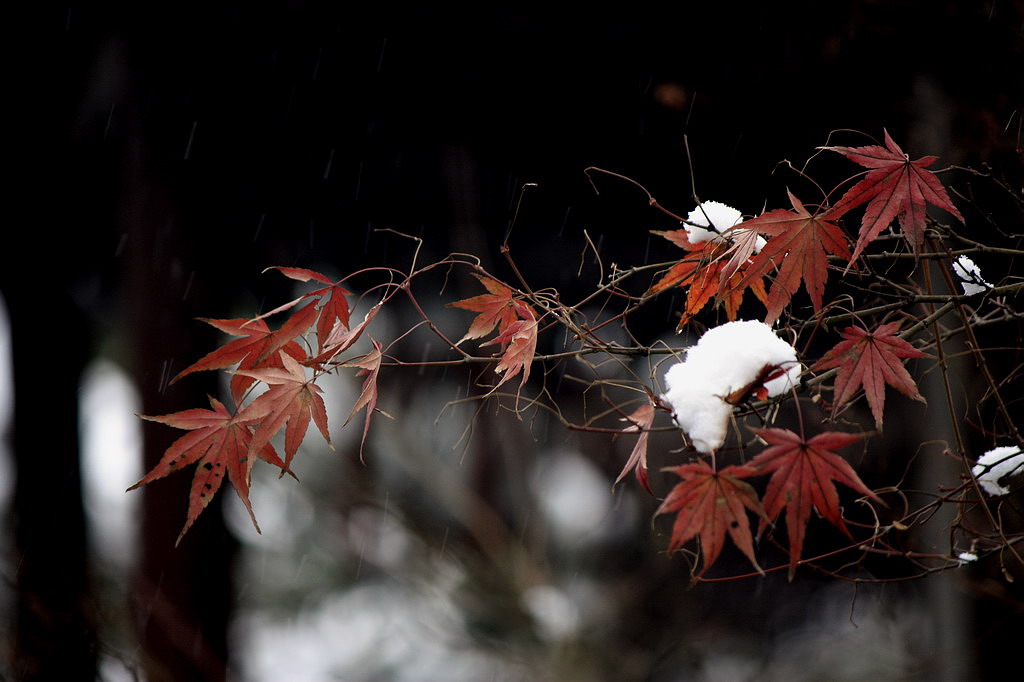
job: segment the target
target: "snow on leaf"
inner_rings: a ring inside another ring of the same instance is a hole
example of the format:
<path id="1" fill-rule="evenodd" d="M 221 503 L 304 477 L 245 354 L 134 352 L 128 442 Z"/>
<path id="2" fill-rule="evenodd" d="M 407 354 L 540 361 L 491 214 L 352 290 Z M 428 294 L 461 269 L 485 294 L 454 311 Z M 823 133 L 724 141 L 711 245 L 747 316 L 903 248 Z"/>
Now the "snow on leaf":
<path id="1" fill-rule="evenodd" d="M 758 474 L 756 470 L 748 466 L 730 466 L 716 473 L 705 460 L 668 469 L 684 480 L 673 488 L 656 513 L 660 514 L 676 512 L 669 548 L 672 552 L 698 536 L 704 563 L 698 575 L 702 575 L 717 559 L 724 545 L 726 532 L 758 571 L 763 572 L 755 558 L 750 523 L 745 510 L 749 510 L 765 520 L 765 513 L 752 486 L 741 479 Z"/>
<path id="2" fill-rule="evenodd" d="M 685 360 L 670 367 L 665 374 L 666 389 L 663 400 L 671 407 L 676 424 L 686 432 L 694 447 L 701 452 L 714 452 L 724 443 L 730 418 L 735 405 L 751 394 L 775 397 L 799 384 L 800 365 L 794 348 L 779 336 L 767 325 L 758 321 L 732 321 L 711 329 L 702 336 L 696 346 L 687 349 Z"/>
<path id="3" fill-rule="evenodd" d="M 283 368 L 263 368 L 251 370 L 240 370 L 236 372 L 264 382 L 271 387 L 250 404 L 249 413 L 260 417 L 261 421 L 254 435 L 251 446 L 255 451 L 261 449 L 285 426 L 285 468 L 289 467 L 307 431 L 310 420 L 314 422 L 329 445 L 331 444 L 326 409 L 321 395 L 322 389 L 306 377 L 304 368 L 292 357 L 282 353 Z"/>
<path id="4" fill-rule="evenodd" d="M 840 482 L 855 491 L 879 501 L 878 497 L 864 485 L 848 462 L 833 451 L 860 440 L 861 435 L 835 432 L 820 433 L 809 440 L 789 430 L 778 428 L 766 428 L 756 432 L 770 446 L 748 463 L 759 473 L 773 473 L 762 502 L 767 516 L 760 524 L 759 534 L 785 510 L 790 552 L 789 576 L 791 580 L 801 556 L 807 524 L 813 508 L 849 537 L 840 507 L 838 492 L 833 482 Z"/>
<path id="5" fill-rule="evenodd" d="M 652 403 L 648 402 L 638 408 L 624 420 L 631 422 L 630 426 L 623 429 L 622 433 L 639 433 L 636 443 L 625 465 L 615 481 L 613 487 L 623 479 L 632 468 L 635 472 L 637 480 L 648 493 L 654 495 L 649 482 L 647 456 L 649 430 L 652 426 L 655 414 L 655 407 Z"/>
<path id="6" fill-rule="evenodd" d="M 1001 446 L 988 451 L 980 458 L 972 469 L 972 474 L 976 477 L 979 484 L 989 495 L 996 496 L 1006 495 L 1011 492 L 1009 488 L 1000 483 L 1001 479 L 1024 473 L 1024 456 L 1018 446 Z"/>
<path id="7" fill-rule="evenodd" d="M 969 296 L 984 292 L 988 289 L 992 288 L 992 285 L 983 279 L 981 275 L 980 269 L 967 255 L 961 255 L 952 264 L 952 268 L 954 272 L 960 280 L 963 288 L 964 294 Z"/>
<path id="8" fill-rule="evenodd" d="M 914 381 L 903 365 L 903 359 L 927 357 L 926 355 L 898 336 L 899 322 L 881 324 L 873 333 L 854 325 L 841 332 L 844 339 L 833 348 L 811 368 L 816 370 L 838 368 L 835 384 L 833 416 L 837 408 L 852 399 L 859 388 L 863 389 L 877 428 L 882 428 L 886 383 L 912 399 L 925 402 Z"/>
<path id="9" fill-rule="evenodd" d="M 931 171 L 926 170 L 938 157 L 928 156 L 912 161 L 885 131 L 884 136 L 885 146 L 875 145 L 854 148 L 841 146 L 823 148 L 842 154 L 855 163 L 870 169 L 862 180 L 848 190 L 832 209 L 833 213 L 841 215 L 862 204 L 867 203 L 851 262 L 855 261 L 866 246 L 898 217 L 906 240 L 915 253 L 919 252 L 924 241 L 926 205 L 930 204 L 944 210 L 963 222 L 963 218 L 952 202 L 937 176 Z"/>
<path id="10" fill-rule="evenodd" d="M 255 455 L 287 472 L 287 466 L 280 459 L 271 445 L 267 444 L 255 451 L 251 448 L 252 436 L 251 425 L 263 417 L 246 409 L 233 416 L 222 403 L 210 397 L 212 410 L 198 408 L 161 416 L 139 416 L 144 419 L 191 431 L 175 441 L 166 451 L 158 464 L 139 481 L 127 490 L 133 490 L 198 462 L 194 475 L 189 500 L 189 508 L 186 522 L 176 541 L 176 546 L 219 489 L 226 475 L 245 506 L 255 527 L 259 531 L 249 498 L 251 470 Z"/>
<path id="11" fill-rule="evenodd" d="M 775 268 L 779 268 L 768 295 L 766 323 L 773 323 L 798 289 L 802 280 L 816 312 L 821 309 L 823 293 L 827 279 L 827 254 L 848 258 L 850 254 L 847 240 L 841 229 L 832 222 L 838 216 L 831 210 L 812 215 L 792 193 L 788 193 L 793 210 L 783 209 L 772 210 L 739 225 L 743 229 L 754 230 L 770 238 L 745 271 L 737 286 L 741 289 Z"/>
<path id="12" fill-rule="evenodd" d="M 363 450 L 373 414 L 375 410 L 378 397 L 377 386 L 377 379 L 382 359 L 382 345 L 371 337 L 371 342 L 373 346 L 373 350 L 360 358 L 346 363 L 343 365 L 361 368 L 356 376 L 366 376 L 359 396 L 345 422 L 346 426 L 360 409 L 366 408 L 366 413 L 362 437 L 360 443 L 360 459 L 363 460 Z"/>

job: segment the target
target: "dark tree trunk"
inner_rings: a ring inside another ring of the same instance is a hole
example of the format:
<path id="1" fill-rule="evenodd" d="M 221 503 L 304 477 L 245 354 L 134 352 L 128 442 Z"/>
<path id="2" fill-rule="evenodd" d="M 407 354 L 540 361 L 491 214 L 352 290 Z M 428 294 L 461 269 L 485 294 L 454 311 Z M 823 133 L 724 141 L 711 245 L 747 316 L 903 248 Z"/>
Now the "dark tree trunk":
<path id="1" fill-rule="evenodd" d="M 88 348 L 83 320 L 74 316 L 75 307 L 60 286 L 33 289 L 4 286 L 10 319 L 14 373 L 14 412 L 13 445 L 16 470 L 16 485 L 13 504 L 17 600 L 14 630 L 13 670 L 17 680 L 90 680 L 96 677 L 96 648 L 87 587 L 87 548 L 79 462 L 77 386 L 86 357 L 82 347 Z M 75 344 L 68 344 L 65 335 L 53 333 L 53 309 L 61 310 L 62 323 L 78 331 Z"/>

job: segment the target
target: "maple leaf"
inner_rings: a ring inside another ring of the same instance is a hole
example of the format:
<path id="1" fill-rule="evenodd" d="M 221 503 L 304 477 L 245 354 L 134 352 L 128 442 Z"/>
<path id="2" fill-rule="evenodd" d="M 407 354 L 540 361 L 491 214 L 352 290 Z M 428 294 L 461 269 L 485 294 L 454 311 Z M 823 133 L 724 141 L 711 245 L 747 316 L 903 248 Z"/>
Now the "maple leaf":
<path id="1" fill-rule="evenodd" d="M 477 296 L 447 304 L 479 313 L 472 322 L 466 334 L 456 345 L 470 339 L 483 338 L 497 329 L 495 337 L 480 347 L 498 344 L 503 355 L 495 368 L 495 372 L 503 375 L 492 390 L 496 389 L 512 378 L 522 373 L 520 389 L 528 380 L 537 342 L 538 322 L 531 306 L 517 299 L 515 291 L 497 280 L 473 273 L 491 293 Z"/>
<path id="2" fill-rule="evenodd" d="M 519 319 L 522 306 L 514 299 L 515 291 L 497 280 L 474 273 L 472 273 L 490 293 L 473 297 L 450 303 L 447 306 L 460 308 L 479 313 L 472 322 L 467 332 L 456 345 L 468 340 L 482 338 L 486 336 L 497 327 L 500 334 Z"/>
<path id="3" fill-rule="evenodd" d="M 318 356 L 306 362 L 311 365 L 321 365 L 329 361 L 352 346 L 361 336 L 383 305 L 383 301 L 376 304 L 367 311 L 362 322 L 349 330 L 346 324 L 338 320 L 322 346 L 323 350 Z"/>
<path id="4" fill-rule="evenodd" d="M 286 426 L 285 439 L 285 468 L 289 467 L 307 431 L 310 420 L 314 422 L 329 445 L 331 445 L 326 410 L 321 394 L 322 390 L 312 379 L 308 379 L 302 366 L 287 354 L 282 353 L 283 368 L 269 367 L 250 370 L 239 370 L 235 373 L 243 374 L 268 384 L 270 388 L 251 402 L 249 413 L 262 418 L 251 442 L 251 448 L 257 451 L 270 442 L 274 435 Z"/>
<path id="5" fill-rule="evenodd" d="M 761 277 L 774 267 L 779 268 L 768 295 L 766 323 L 774 322 L 799 288 L 801 279 L 816 311 L 820 311 L 827 275 L 827 253 L 849 259 L 850 253 L 847 240 L 841 229 L 831 222 L 837 217 L 832 210 L 812 215 L 791 192 L 787 191 L 793 210 L 779 209 L 770 211 L 737 226 L 771 237 L 746 269 L 746 274 L 738 283 L 739 288 L 749 285 L 754 278 Z"/>
<path id="6" fill-rule="evenodd" d="M 229 335 L 241 337 L 227 343 L 194 363 L 175 376 L 171 384 L 196 371 L 223 369 L 238 364 L 238 369 L 246 370 L 262 367 L 282 367 L 281 361 L 277 351 L 282 350 L 295 359 L 302 360 L 306 358 L 305 350 L 294 339 L 305 332 L 317 317 L 317 311 L 313 305 L 307 305 L 292 315 L 278 331 L 271 332 L 265 321 L 261 319 L 219 319 L 199 318 L 204 322 Z M 241 374 L 237 374 L 231 378 L 230 388 L 233 399 L 239 404 L 245 391 L 255 382 L 254 378 Z"/>
<path id="7" fill-rule="evenodd" d="M 320 312 L 317 321 L 317 334 L 319 351 L 323 350 L 329 336 L 336 324 L 340 324 L 347 328 L 350 322 L 350 309 L 346 296 L 352 293 L 319 272 L 302 268 L 276 266 L 268 269 L 273 269 L 296 281 L 305 282 L 312 280 L 327 285 L 307 294 L 302 298 L 309 298 L 314 297 L 320 300 Z"/>
<path id="8" fill-rule="evenodd" d="M 537 343 L 538 323 L 530 311 L 525 309 L 530 318 L 517 320 L 511 324 L 500 334 L 490 341 L 480 346 L 499 344 L 505 349 L 499 362 L 495 368 L 496 373 L 502 374 L 501 378 L 495 386 L 496 389 L 512 378 L 521 373 L 520 389 L 524 386 L 529 377 Z"/>
<path id="9" fill-rule="evenodd" d="M 765 513 L 752 486 L 741 479 L 756 475 L 757 471 L 749 466 L 730 466 L 716 472 L 705 460 L 667 469 L 682 478 L 683 482 L 676 485 L 660 506 L 656 514 L 678 512 L 673 528 L 669 550 L 678 549 L 695 537 L 699 537 L 703 559 L 703 567 L 698 575 L 702 575 L 715 561 L 723 548 L 726 530 L 736 545 L 759 572 L 763 572 L 755 559 L 750 524 L 746 514 L 749 509 L 765 521 Z"/>
<path id="10" fill-rule="evenodd" d="M 171 444 L 155 467 L 128 490 L 133 490 L 198 462 L 191 487 L 187 520 L 175 543 L 177 545 L 196 519 L 207 506 L 222 484 L 225 474 L 244 504 L 257 531 L 260 532 L 249 498 L 250 479 L 254 454 L 251 425 L 263 416 L 246 409 L 233 416 L 220 401 L 210 397 L 211 410 L 198 408 L 161 416 L 138 415 L 144 419 L 191 431 Z M 273 447 L 269 443 L 254 451 L 255 455 L 289 473 L 287 466 L 277 455 Z"/>
<path id="11" fill-rule="evenodd" d="M 925 403 L 925 398 L 920 394 L 914 381 L 903 365 L 903 359 L 928 356 L 898 336 L 899 322 L 881 324 L 873 333 L 856 326 L 847 327 L 842 333 L 844 339 L 811 367 L 816 370 L 839 368 L 834 388 L 835 392 L 833 411 L 853 397 L 859 388 L 863 388 L 877 428 L 882 429 L 886 383 L 909 397 Z"/>
<path id="12" fill-rule="evenodd" d="M 360 395 L 350 412 L 345 423 L 346 426 L 360 409 L 366 408 L 366 413 L 360 447 L 360 459 L 363 460 L 363 449 L 378 398 L 377 385 L 377 379 L 382 358 L 382 345 L 371 337 L 371 341 L 374 349 L 359 359 L 348 362 L 343 366 L 352 366 L 361 368 L 356 376 L 366 376 Z"/>
<path id="13" fill-rule="evenodd" d="M 842 154 L 855 163 L 870 169 L 862 180 L 848 190 L 833 208 L 833 212 L 840 215 L 864 203 L 868 203 L 863 216 L 857 242 L 851 260 L 855 261 L 866 246 L 898 217 L 906 240 L 915 253 L 919 253 L 924 240 L 926 205 L 930 204 L 944 210 L 963 222 L 962 217 L 934 172 L 926 170 L 938 157 L 927 156 L 911 161 L 885 130 L 884 135 L 885 146 L 875 145 L 854 148 L 841 146 L 823 148 Z"/>
<path id="14" fill-rule="evenodd" d="M 632 452 L 621 472 L 613 485 L 613 489 L 633 468 L 638 481 L 649 494 L 654 495 L 650 486 L 648 473 L 647 454 L 649 430 L 652 426 L 655 415 L 655 405 L 648 402 L 638 408 L 623 420 L 631 422 L 630 426 L 622 429 L 622 433 L 640 433 Z"/>
<path id="15" fill-rule="evenodd" d="M 744 291 L 748 286 L 762 303 L 767 301 L 763 280 L 759 277 L 741 286 L 739 281 L 743 278 L 745 262 L 737 264 L 732 258 L 724 260 L 731 252 L 735 257 L 737 245 L 722 241 L 706 241 L 693 244 L 688 241 L 685 230 L 665 231 L 650 231 L 690 251 L 689 255 L 674 264 L 644 295 L 649 297 L 674 287 L 687 288 L 687 300 L 677 330 L 684 328 L 693 316 L 700 312 L 712 298 L 718 296 L 723 303 L 729 320 L 735 320 L 743 298 Z M 722 287 L 723 280 L 729 283 Z"/>
<path id="16" fill-rule="evenodd" d="M 859 478 L 849 463 L 833 451 L 860 440 L 862 435 L 836 432 L 825 432 L 812 437 L 809 441 L 789 430 L 780 428 L 764 428 L 755 433 L 770 445 L 748 464 L 759 473 L 772 473 L 763 501 L 766 518 L 762 518 L 759 534 L 785 510 L 790 552 L 789 576 L 791 580 L 801 555 L 807 525 L 813 508 L 845 534 L 852 538 L 844 522 L 839 504 L 838 492 L 833 482 L 837 481 L 852 489 L 877 501 L 882 502 Z"/>

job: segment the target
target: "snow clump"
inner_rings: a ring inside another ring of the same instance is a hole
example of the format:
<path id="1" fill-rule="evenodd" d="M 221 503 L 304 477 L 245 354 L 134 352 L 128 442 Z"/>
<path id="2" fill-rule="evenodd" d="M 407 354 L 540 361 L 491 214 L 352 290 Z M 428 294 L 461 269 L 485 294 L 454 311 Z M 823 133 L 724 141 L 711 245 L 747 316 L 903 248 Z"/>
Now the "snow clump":
<path id="1" fill-rule="evenodd" d="M 983 455 L 972 469 L 972 473 L 977 479 L 980 486 L 989 494 L 993 496 L 999 496 L 1008 494 L 1010 490 L 998 482 L 1002 478 L 1018 474 L 1024 473 L 1024 453 L 1016 446 L 1003 446 L 994 448 Z"/>
<path id="2" fill-rule="evenodd" d="M 694 244 L 709 241 L 727 241 L 721 233 L 742 222 L 742 214 L 737 209 L 717 201 L 707 201 L 702 203 L 688 214 L 685 227 L 689 241 Z M 766 243 L 763 237 L 757 236 L 754 253 L 758 253 Z"/>
<path id="3" fill-rule="evenodd" d="M 979 267 L 969 258 L 965 255 L 961 255 L 952 265 L 953 271 L 960 279 L 964 290 L 964 294 L 968 296 L 983 292 L 993 286 L 987 282 L 982 278 Z"/>
<path id="4" fill-rule="evenodd" d="M 800 367 L 793 346 L 777 336 L 770 326 L 758 321 L 733 321 L 711 329 L 702 336 L 696 345 L 687 349 L 685 359 L 669 368 L 665 375 L 666 392 L 662 397 L 672 408 L 676 424 L 688 434 L 690 440 L 698 451 L 708 453 L 715 451 L 724 443 L 733 406 L 724 400 L 727 396 L 753 383 L 767 367 L 776 367 L 782 374 L 763 384 L 769 398 L 776 396 L 799 384 Z"/>

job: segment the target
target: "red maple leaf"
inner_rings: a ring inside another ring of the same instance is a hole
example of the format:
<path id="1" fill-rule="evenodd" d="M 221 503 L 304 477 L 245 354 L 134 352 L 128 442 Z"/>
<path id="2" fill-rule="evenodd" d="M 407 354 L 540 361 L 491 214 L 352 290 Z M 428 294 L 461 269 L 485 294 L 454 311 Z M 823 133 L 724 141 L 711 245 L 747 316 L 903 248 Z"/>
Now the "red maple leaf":
<path id="1" fill-rule="evenodd" d="M 816 312 L 821 309 L 823 293 L 827 279 L 827 253 L 849 259 L 850 254 L 847 240 L 841 229 L 831 222 L 837 217 L 832 210 L 812 215 L 791 192 L 787 192 L 794 210 L 778 209 L 770 211 L 737 226 L 771 237 L 748 267 L 738 285 L 741 289 L 777 266 L 778 270 L 768 296 L 766 322 L 770 324 L 775 321 L 799 287 L 802 280 Z"/>
<path id="2" fill-rule="evenodd" d="M 851 260 L 855 261 L 865 247 L 898 217 L 906 240 L 915 253 L 919 252 L 924 241 L 926 205 L 930 204 L 942 209 L 963 222 L 963 218 L 952 202 L 937 176 L 931 171 L 926 170 L 938 157 L 926 156 L 912 161 L 885 131 L 884 136 L 885 146 L 875 145 L 854 148 L 841 146 L 824 148 L 841 154 L 858 164 L 870 169 L 862 180 L 848 190 L 832 209 L 835 214 L 840 215 L 864 203 L 869 203 L 862 218 L 858 239 Z"/>
<path id="3" fill-rule="evenodd" d="M 477 296 L 450 303 L 449 307 L 456 307 L 479 313 L 472 322 L 467 332 L 458 343 L 468 340 L 482 338 L 486 336 L 497 327 L 499 334 L 503 334 L 508 327 L 521 318 L 520 311 L 525 305 L 515 299 L 515 290 L 492 278 L 472 273 L 490 293 Z"/>
<path id="4" fill-rule="evenodd" d="M 811 367 L 816 370 L 838 368 L 836 381 L 833 414 L 838 407 L 853 398 L 859 388 L 863 388 L 877 428 L 882 428 L 886 383 L 912 399 L 925 402 L 914 381 L 903 365 L 903 359 L 927 357 L 926 355 L 898 336 L 899 322 L 881 324 L 873 333 L 856 326 L 847 327 L 842 333 L 844 339 Z"/>
<path id="5" fill-rule="evenodd" d="M 657 234 L 688 250 L 689 254 L 669 268 L 663 276 L 649 288 L 645 296 L 655 295 L 673 287 L 687 288 L 687 300 L 677 329 L 681 330 L 714 297 L 718 297 L 724 303 L 728 320 L 735 320 L 743 298 L 744 290 L 749 286 L 757 298 L 763 302 L 768 301 L 763 281 L 759 276 L 740 286 L 748 261 L 738 262 L 737 252 L 744 246 L 724 241 L 707 241 L 694 244 L 688 241 L 685 230 L 663 231 L 651 230 L 652 234 Z"/>
<path id="6" fill-rule="evenodd" d="M 638 408 L 624 419 L 632 424 L 621 431 L 624 433 L 640 433 L 631 454 L 613 486 L 618 484 L 632 468 L 634 470 L 637 480 L 648 493 L 654 495 L 649 482 L 647 456 L 649 430 L 652 426 L 655 414 L 655 405 L 648 402 Z"/>
<path id="7" fill-rule="evenodd" d="M 806 441 L 804 437 L 786 429 L 766 428 L 756 432 L 770 446 L 748 463 L 759 473 L 772 473 L 763 502 L 767 517 L 761 521 L 759 535 L 770 522 L 775 521 L 783 510 L 787 511 L 786 525 L 789 539 L 790 559 L 789 577 L 792 578 L 801 556 L 806 527 L 813 508 L 851 538 L 840 509 L 838 492 L 833 482 L 838 481 L 858 492 L 880 502 L 878 497 L 863 484 L 849 463 L 833 451 L 857 441 L 862 435 L 834 432 L 821 433 Z"/>
<path id="8" fill-rule="evenodd" d="M 304 438 L 311 420 L 314 422 L 329 445 L 331 444 L 325 405 L 321 395 L 322 389 L 314 383 L 314 379 L 307 378 L 303 367 L 287 354 L 282 353 L 283 368 L 267 367 L 250 370 L 239 370 L 235 373 L 243 374 L 268 384 L 270 388 L 254 400 L 249 407 L 249 414 L 260 417 L 261 421 L 254 435 L 251 446 L 254 450 L 262 449 L 285 425 L 285 468 L 289 467 L 299 446 Z"/>
<path id="9" fill-rule="evenodd" d="M 501 378 L 495 386 L 495 390 L 507 381 L 521 373 L 520 389 L 525 385 L 529 377 L 532 363 L 535 354 L 538 330 L 538 323 L 529 309 L 524 309 L 530 318 L 517 320 L 511 324 L 500 334 L 490 341 L 480 346 L 500 344 L 505 350 L 495 369 L 496 373 L 502 374 Z"/>
<path id="10" fill-rule="evenodd" d="M 517 298 L 515 291 L 497 280 L 473 273 L 491 293 L 449 303 L 448 305 L 479 313 L 472 322 L 465 336 L 458 342 L 485 337 L 497 328 L 496 336 L 481 346 L 498 344 L 503 354 L 494 371 L 503 375 L 494 388 L 498 388 L 510 379 L 522 373 L 520 388 L 527 382 L 535 353 L 538 330 L 538 322 L 531 306 Z"/>
<path id="11" fill-rule="evenodd" d="M 378 398 L 377 385 L 377 379 L 382 359 L 382 345 L 371 337 L 373 350 L 360 358 L 346 363 L 343 365 L 361 368 L 357 375 L 366 375 L 360 395 L 350 412 L 345 422 L 346 426 L 360 409 L 366 408 L 366 413 L 360 447 L 360 459 L 363 459 L 363 449 Z"/>
<path id="12" fill-rule="evenodd" d="M 683 482 L 675 485 L 655 514 L 678 512 L 672 531 L 669 550 L 678 549 L 695 537 L 699 537 L 703 559 L 703 567 L 698 575 L 702 575 L 715 562 L 723 547 L 726 532 L 759 572 L 762 572 L 754 555 L 752 532 L 745 510 L 750 510 L 764 519 L 764 512 L 753 487 L 741 479 L 756 475 L 758 471 L 748 466 L 730 466 L 716 472 L 705 460 L 668 469 L 682 478 Z"/>
<path id="13" fill-rule="evenodd" d="M 252 447 L 252 424 L 262 419 L 262 415 L 253 413 L 246 409 L 233 416 L 222 403 L 210 396 L 211 410 L 198 408 L 161 416 L 139 416 L 144 419 L 192 431 L 177 440 L 166 450 L 159 463 L 138 482 L 127 490 L 133 490 L 198 462 L 191 488 L 187 520 L 175 543 L 177 545 L 196 519 L 207 506 L 222 484 L 225 474 L 244 504 L 257 531 L 259 530 L 249 499 L 251 469 L 254 462 L 254 451 Z M 256 456 L 290 473 L 269 443 L 255 450 Z"/>
<path id="14" fill-rule="evenodd" d="M 326 285 L 307 294 L 302 298 L 317 298 L 320 302 L 320 311 L 317 323 L 317 333 L 319 350 L 323 350 L 330 333 L 338 323 L 347 328 L 350 322 L 350 309 L 346 296 L 352 293 L 319 272 L 302 268 L 276 266 L 268 269 L 275 269 L 291 279 L 302 282 L 313 280 Z"/>
<path id="15" fill-rule="evenodd" d="M 317 366 L 321 366 L 351 347 L 358 339 L 375 317 L 383 305 L 383 301 L 376 304 L 367 311 L 362 322 L 350 329 L 340 319 L 335 323 L 322 346 L 322 352 L 315 358 L 310 359 L 306 364 Z"/>
<path id="16" fill-rule="evenodd" d="M 278 330 L 271 332 L 265 321 L 261 319 L 200 319 L 223 332 L 240 338 L 231 341 L 205 356 L 182 371 L 173 379 L 171 384 L 192 372 L 227 368 L 237 364 L 239 370 L 248 370 L 260 367 L 282 367 L 278 350 L 283 350 L 292 357 L 300 361 L 306 358 L 305 350 L 294 339 L 305 332 L 313 323 L 318 314 L 314 305 L 307 305 L 292 315 Z M 237 374 L 231 378 L 230 386 L 231 394 L 236 403 L 240 402 L 245 391 L 255 382 L 254 378 L 241 374 Z"/>

